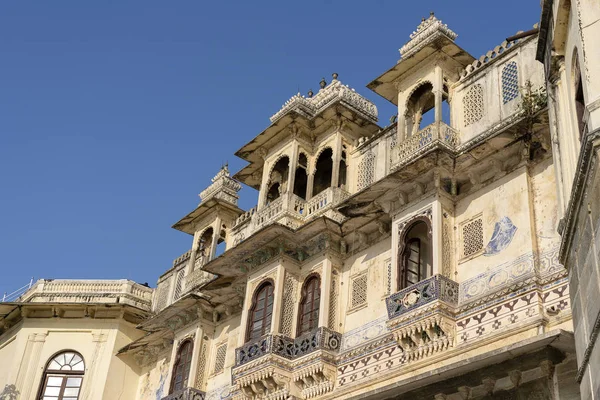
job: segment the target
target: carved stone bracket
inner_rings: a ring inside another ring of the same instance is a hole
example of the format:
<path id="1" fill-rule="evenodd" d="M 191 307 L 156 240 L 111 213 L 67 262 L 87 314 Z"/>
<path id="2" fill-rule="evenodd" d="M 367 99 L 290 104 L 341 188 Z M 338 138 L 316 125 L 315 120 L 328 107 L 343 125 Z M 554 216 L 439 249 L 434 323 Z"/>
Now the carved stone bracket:
<path id="1" fill-rule="evenodd" d="M 298 386 L 302 393 L 303 399 L 308 399 L 323 395 L 332 391 L 333 391 L 336 374 L 336 369 L 334 365 L 319 360 L 315 363 L 300 369 L 294 373 L 293 378 L 294 383 Z"/>

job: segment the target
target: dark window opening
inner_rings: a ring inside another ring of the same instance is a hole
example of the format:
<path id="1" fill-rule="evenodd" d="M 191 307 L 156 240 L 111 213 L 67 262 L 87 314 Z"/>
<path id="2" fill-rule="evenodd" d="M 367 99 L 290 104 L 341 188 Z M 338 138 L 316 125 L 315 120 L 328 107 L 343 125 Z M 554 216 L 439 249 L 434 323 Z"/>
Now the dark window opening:
<path id="1" fill-rule="evenodd" d="M 578 126 L 579 135 L 579 139 L 582 140 L 585 128 L 584 121 L 585 106 L 585 102 L 583 92 L 583 86 L 581 80 L 581 76 L 579 75 L 576 82 L 575 102 L 577 122 Z"/>
<path id="2" fill-rule="evenodd" d="M 268 183 L 269 187 L 267 195 L 267 202 L 270 202 L 278 198 L 285 192 L 288 179 L 289 167 L 289 158 L 286 156 L 278 160 L 274 166 L 271 172 Z"/>
<path id="3" fill-rule="evenodd" d="M 295 172 L 294 187 L 293 193 L 303 199 L 306 199 L 307 185 L 308 181 L 308 177 L 305 169 L 301 167 L 298 167 Z"/>
<path id="4" fill-rule="evenodd" d="M 416 221 L 406 232 L 403 239 L 403 245 L 401 249 L 400 260 L 400 269 L 398 277 L 398 285 L 400 290 L 417 283 L 432 276 L 433 271 L 432 258 L 432 251 L 431 240 L 429 230 L 429 225 L 423 221 Z"/>
<path id="5" fill-rule="evenodd" d="M 331 148 L 327 148 L 322 152 L 317 160 L 313 186 L 313 197 L 331 186 L 333 165 L 333 161 L 332 159 L 333 153 Z"/>
<path id="6" fill-rule="evenodd" d="M 346 157 L 346 152 L 342 151 L 339 169 L 338 187 L 345 189 L 346 181 L 347 168 Z"/>
<path id="7" fill-rule="evenodd" d="M 169 390 L 169 395 L 177 391 L 185 389 L 188 385 L 189 376 L 191 365 L 193 351 L 193 344 L 191 339 L 186 339 L 180 346 L 177 353 L 173 367 L 171 383 Z"/>
<path id="8" fill-rule="evenodd" d="M 254 294 L 252 305 L 249 311 L 249 316 L 246 334 L 246 341 L 257 339 L 270 332 L 273 308 L 273 285 L 271 281 L 267 281 L 258 287 Z"/>
<path id="9" fill-rule="evenodd" d="M 307 333 L 318 327 L 321 286 L 320 277 L 317 275 L 312 275 L 305 282 L 302 289 L 302 296 L 300 302 L 298 322 L 297 336 Z"/>

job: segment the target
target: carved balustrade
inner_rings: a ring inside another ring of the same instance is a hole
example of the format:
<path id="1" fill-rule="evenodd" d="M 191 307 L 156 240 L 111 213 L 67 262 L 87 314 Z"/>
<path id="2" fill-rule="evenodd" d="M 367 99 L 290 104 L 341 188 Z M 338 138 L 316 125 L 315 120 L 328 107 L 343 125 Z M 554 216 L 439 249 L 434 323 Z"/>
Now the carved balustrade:
<path id="1" fill-rule="evenodd" d="M 162 398 L 161 400 L 205 400 L 206 396 L 204 392 L 194 388 L 189 387 L 182 390 L 177 391 L 167 396 Z"/>
<path id="2" fill-rule="evenodd" d="M 392 151 L 392 169 L 396 169 L 405 163 L 424 154 L 428 151 L 437 148 L 444 148 L 453 151 L 460 142 L 460 137 L 459 132 L 442 122 L 434 122 L 419 131 L 405 140 L 397 144 Z"/>
<path id="3" fill-rule="evenodd" d="M 456 326 L 454 313 L 458 302 L 458 296 L 459 284 L 441 275 L 437 275 L 410 286 L 386 298 L 386 305 L 389 319 L 387 325 L 404 353 L 407 361 L 417 360 L 442 351 L 454 346 Z"/>
<path id="4" fill-rule="evenodd" d="M 324 214 L 335 220 L 341 220 L 342 216 L 332 208 L 350 196 L 350 194 L 341 188 L 332 187 L 325 190 L 307 201 L 291 193 L 285 193 L 259 211 L 256 211 L 256 207 L 243 214 L 237 219 L 233 229 L 234 243 L 238 244 L 258 230 L 270 224 L 278 222 L 291 227 L 298 227 L 302 224 L 315 216 Z"/>
<path id="5" fill-rule="evenodd" d="M 21 296 L 20 301 L 25 302 L 35 302 L 58 301 L 78 303 L 87 303 L 91 302 L 106 303 L 120 303 L 132 305 L 145 309 L 150 309 L 153 294 L 154 290 L 146 286 L 125 279 L 119 280 L 79 280 L 57 279 L 55 280 L 39 280 L 31 286 L 29 290 Z"/>
<path id="6" fill-rule="evenodd" d="M 276 396 L 310 398 L 333 390 L 336 372 L 334 358 L 340 348 L 341 340 L 341 335 L 325 327 L 321 327 L 294 339 L 281 335 L 266 335 L 257 340 L 248 343 L 236 350 L 236 361 L 233 373 L 233 381 L 239 388 L 241 398 L 256 399 L 265 397 L 272 398 L 279 398 Z"/>

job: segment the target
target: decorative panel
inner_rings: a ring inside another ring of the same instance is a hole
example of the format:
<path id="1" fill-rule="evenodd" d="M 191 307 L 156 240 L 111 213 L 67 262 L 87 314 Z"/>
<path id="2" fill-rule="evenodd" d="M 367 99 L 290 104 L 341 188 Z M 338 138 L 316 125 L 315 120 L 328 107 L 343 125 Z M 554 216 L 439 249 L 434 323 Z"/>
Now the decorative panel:
<path id="1" fill-rule="evenodd" d="M 329 302 L 329 306 L 328 325 L 330 329 L 335 330 L 336 328 L 336 324 L 338 308 L 338 295 L 339 291 L 337 286 L 338 282 L 337 277 L 334 276 L 331 282 L 331 288 Z"/>
<path id="2" fill-rule="evenodd" d="M 202 390 L 206 389 L 205 388 L 205 374 L 207 358 L 207 344 L 203 341 L 201 348 L 198 360 L 195 383 L 195 388 Z"/>
<path id="3" fill-rule="evenodd" d="M 183 268 L 179 270 L 176 277 L 175 286 L 175 287 L 173 296 L 174 300 L 178 300 L 182 293 L 184 275 L 185 273 L 185 269 Z"/>
<path id="4" fill-rule="evenodd" d="M 484 109 L 483 88 L 481 84 L 473 84 L 466 94 L 463 99 L 464 115 L 464 123 L 466 127 L 478 121 L 483 117 L 484 113 Z"/>
<path id="5" fill-rule="evenodd" d="M 375 174 L 375 161 L 376 157 L 373 153 L 369 151 L 362 159 L 358 166 L 357 183 L 357 189 L 361 190 L 369 186 L 374 182 Z"/>
<path id="6" fill-rule="evenodd" d="M 156 302 L 156 311 L 162 310 L 163 308 L 167 306 L 168 296 L 170 288 L 170 280 L 166 280 L 162 282 L 159 285 Z"/>
<path id="7" fill-rule="evenodd" d="M 385 280 L 384 285 L 385 296 L 386 295 L 390 295 L 392 291 L 392 263 L 391 259 L 387 259 L 384 263 L 385 267 L 386 267 L 384 279 Z"/>
<path id="8" fill-rule="evenodd" d="M 284 287 L 283 294 L 283 302 L 280 325 L 282 334 L 290 337 L 292 336 L 294 308 L 296 295 L 296 282 L 292 275 L 286 274 Z"/>
<path id="9" fill-rule="evenodd" d="M 368 276 L 365 270 L 365 272 L 351 278 L 350 295 L 350 310 L 356 309 L 363 306 L 367 304 L 367 294 Z"/>
<path id="10" fill-rule="evenodd" d="M 215 358 L 214 369 L 213 373 L 216 374 L 223 372 L 224 368 L 227 350 L 227 343 L 226 343 L 219 345 L 216 350 Z"/>
<path id="11" fill-rule="evenodd" d="M 503 104 L 506 104 L 514 99 L 518 97 L 519 93 L 518 80 L 518 69 L 516 61 L 511 61 L 504 66 L 502 70 L 501 78 L 502 84 L 502 94 Z"/>
<path id="12" fill-rule="evenodd" d="M 483 220 L 481 216 L 479 216 L 461 225 L 462 245 L 462 257 L 464 258 L 472 256 L 482 251 L 484 247 L 483 230 Z"/>

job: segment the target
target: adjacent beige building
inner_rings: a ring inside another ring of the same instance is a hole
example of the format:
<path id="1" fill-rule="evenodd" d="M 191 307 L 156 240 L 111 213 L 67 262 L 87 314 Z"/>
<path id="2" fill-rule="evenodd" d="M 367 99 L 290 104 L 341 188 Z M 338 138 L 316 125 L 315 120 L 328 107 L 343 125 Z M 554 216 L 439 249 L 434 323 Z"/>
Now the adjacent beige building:
<path id="1" fill-rule="evenodd" d="M 0 399 L 44 400 L 405 399 L 599 399 L 598 382 L 598 269 L 595 228 L 598 223 L 594 133 L 594 61 L 599 55 L 590 38 L 586 46 L 580 35 L 592 37 L 600 6 L 584 0 L 577 7 L 589 7 L 584 25 L 573 22 L 582 16 L 565 6 L 544 2 L 541 26 L 507 39 L 477 59 L 455 43 L 456 34 L 433 14 L 424 18 L 400 52 L 400 60 L 367 86 L 399 108 L 386 127 L 380 125 L 376 106 L 333 74 L 331 82 L 321 81 L 319 92 L 293 95 L 270 119 L 270 125 L 235 153 L 248 164 L 233 176 L 225 165 L 201 194 L 201 203 L 172 227 L 191 236 L 191 249 L 176 259 L 153 289 L 128 281 L 40 280 L 15 301 L 0 303 Z M 247 212 L 237 206 L 241 182 L 258 190 L 258 205 Z M 583 109 L 577 104 L 581 77 L 585 75 Z M 572 45 L 585 55 L 574 65 Z"/>

